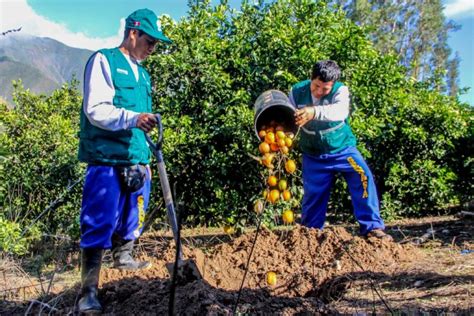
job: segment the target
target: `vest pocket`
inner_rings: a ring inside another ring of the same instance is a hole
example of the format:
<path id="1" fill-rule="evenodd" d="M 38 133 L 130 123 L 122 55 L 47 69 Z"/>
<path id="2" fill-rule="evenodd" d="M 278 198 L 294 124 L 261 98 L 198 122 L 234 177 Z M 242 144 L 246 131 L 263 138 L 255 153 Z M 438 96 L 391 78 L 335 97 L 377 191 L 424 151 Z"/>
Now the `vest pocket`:
<path id="1" fill-rule="evenodd" d="M 115 96 L 114 105 L 122 108 L 131 109 L 136 106 L 137 91 L 138 87 L 136 82 L 128 80 L 121 79 L 115 81 Z"/>
<path id="2" fill-rule="evenodd" d="M 325 152 L 332 153 L 337 152 L 347 145 L 346 144 L 352 134 L 351 130 L 348 124 L 341 122 L 341 123 L 331 128 L 319 131 L 321 139 Z"/>

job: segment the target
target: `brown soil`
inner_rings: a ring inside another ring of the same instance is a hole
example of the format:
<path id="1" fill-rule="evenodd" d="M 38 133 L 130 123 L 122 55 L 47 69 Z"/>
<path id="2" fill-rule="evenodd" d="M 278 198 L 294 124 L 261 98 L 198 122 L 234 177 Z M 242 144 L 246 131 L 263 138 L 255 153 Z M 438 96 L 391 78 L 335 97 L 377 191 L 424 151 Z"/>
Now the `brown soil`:
<path id="1" fill-rule="evenodd" d="M 474 253 L 462 253 L 461 250 L 473 250 L 474 222 L 469 219 L 444 218 L 401 222 L 393 224 L 388 230 L 395 238 L 395 242 L 355 236 L 343 227 L 337 226 L 329 227 L 322 231 L 298 226 L 276 231 L 260 230 L 250 263 L 242 292 L 237 305 L 238 293 L 247 264 L 248 256 L 255 238 L 255 230 L 234 238 L 216 234 L 185 237 L 184 257 L 192 259 L 196 262 L 203 276 L 202 280 L 179 284 L 176 288 L 174 312 L 179 314 L 209 315 L 238 313 L 253 314 L 273 314 L 290 315 L 303 313 L 314 314 L 398 313 L 417 314 L 425 311 L 438 313 L 449 312 L 468 315 L 474 311 Z M 171 282 L 165 264 L 174 261 L 174 245 L 168 236 L 158 233 L 150 233 L 141 239 L 140 257 L 154 263 L 149 270 L 137 272 L 126 272 L 111 268 L 106 257 L 101 275 L 99 296 L 104 308 L 104 313 L 111 315 L 143 315 L 168 314 Z M 74 313 L 74 307 L 79 291 L 79 284 L 66 286 L 51 286 L 45 295 L 36 296 L 36 301 L 20 298 L 5 300 L 1 314 L 24 314 L 27 309 L 34 314 L 39 313 L 67 314 Z M 425 233 L 429 227 L 435 232 L 421 245 L 415 246 L 411 241 Z M 267 286 L 266 273 L 273 270 L 277 275 L 277 285 Z M 77 269 L 70 273 L 79 274 Z"/>

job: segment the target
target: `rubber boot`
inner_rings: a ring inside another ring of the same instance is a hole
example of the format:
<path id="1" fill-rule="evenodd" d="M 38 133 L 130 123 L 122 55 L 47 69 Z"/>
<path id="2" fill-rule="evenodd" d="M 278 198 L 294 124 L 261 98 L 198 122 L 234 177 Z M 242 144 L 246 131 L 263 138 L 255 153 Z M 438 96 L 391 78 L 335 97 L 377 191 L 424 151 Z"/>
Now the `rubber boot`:
<path id="1" fill-rule="evenodd" d="M 82 269 L 81 273 L 82 285 L 81 297 L 78 304 L 78 308 L 79 312 L 88 315 L 101 313 L 102 307 L 98 298 L 98 287 L 99 279 L 103 250 L 94 248 L 86 249 L 82 249 Z"/>
<path id="2" fill-rule="evenodd" d="M 132 253 L 134 245 L 134 240 L 124 240 L 120 237 L 114 235 L 112 242 L 112 253 L 114 264 L 113 262 L 113 267 L 118 269 L 127 270 L 137 270 L 149 268 L 151 265 L 151 263 L 147 261 L 142 262 L 134 260 Z"/>

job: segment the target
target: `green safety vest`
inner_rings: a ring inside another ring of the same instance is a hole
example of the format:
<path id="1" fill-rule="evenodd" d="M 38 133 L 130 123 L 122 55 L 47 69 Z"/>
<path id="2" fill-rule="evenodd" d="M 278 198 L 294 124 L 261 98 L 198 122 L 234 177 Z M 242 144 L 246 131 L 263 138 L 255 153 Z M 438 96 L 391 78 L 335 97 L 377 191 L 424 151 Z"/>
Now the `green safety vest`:
<path id="1" fill-rule="evenodd" d="M 356 146 L 356 139 L 351 129 L 349 122 L 349 118 L 343 121 L 326 121 L 312 120 L 305 124 L 301 129 L 301 136 L 299 142 L 299 146 L 302 152 L 313 155 L 332 154 L 339 152 L 348 147 L 352 146 Z M 309 105 L 312 105 L 312 98 L 310 86 L 311 80 L 306 80 L 293 85 L 292 92 L 297 108 Z M 336 81 L 333 86 L 331 92 L 320 100 L 320 106 L 326 100 L 331 102 L 338 89 L 344 85 L 340 82 Z"/>
<path id="2" fill-rule="evenodd" d="M 146 142 L 145 133 L 136 127 L 129 130 L 108 131 L 95 126 L 90 123 L 82 108 L 80 119 L 80 130 L 79 135 L 80 139 L 78 156 L 79 160 L 90 164 L 111 165 L 118 165 L 122 166 L 138 164 L 149 164 L 151 153 Z M 128 62 L 118 48 L 106 49 L 99 50 L 107 59 L 110 66 L 112 80 L 115 90 L 115 95 L 113 99 L 113 105 L 119 108 L 123 108 L 140 113 L 145 112 L 152 113 L 152 106 L 150 77 L 148 73 L 142 66 L 138 65 L 138 82 L 136 79 L 132 69 Z"/>

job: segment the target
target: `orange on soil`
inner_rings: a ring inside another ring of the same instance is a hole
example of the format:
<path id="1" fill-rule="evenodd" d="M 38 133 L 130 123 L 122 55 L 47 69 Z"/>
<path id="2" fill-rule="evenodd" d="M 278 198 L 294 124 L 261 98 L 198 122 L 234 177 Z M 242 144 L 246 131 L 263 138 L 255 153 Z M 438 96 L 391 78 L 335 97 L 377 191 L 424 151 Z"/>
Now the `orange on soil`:
<path id="1" fill-rule="evenodd" d="M 277 276 L 275 272 L 271 271 L 266 273 L 266 281 L 268 285 L 272 286 L 276 285 L 277 281 Z"/>
<path id="2" fill-rule="evenodd" d="M 234 233 L 235 231 L 233 227 L 229 225 L 225 225 L 224 227 L 224 231 L 225 233 L 230 235 Z"/>

